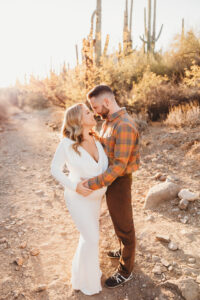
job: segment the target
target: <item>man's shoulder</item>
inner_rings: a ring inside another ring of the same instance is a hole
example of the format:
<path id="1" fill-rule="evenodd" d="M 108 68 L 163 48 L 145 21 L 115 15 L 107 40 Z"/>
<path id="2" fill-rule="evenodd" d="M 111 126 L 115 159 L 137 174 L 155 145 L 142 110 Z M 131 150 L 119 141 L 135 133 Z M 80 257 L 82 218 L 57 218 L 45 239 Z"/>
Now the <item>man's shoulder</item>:
<path id="1" fill-rule="evenodd" d="M 125 129 L 126 129 L 126 128 L 137 132 L 138 131 L 136 123 L 134 119 L 126 112 L 126 113 L 122 115 L 124 116 L 120 116 L 122 117 L 118 119 L 115 125 L 116 130 Z"/>

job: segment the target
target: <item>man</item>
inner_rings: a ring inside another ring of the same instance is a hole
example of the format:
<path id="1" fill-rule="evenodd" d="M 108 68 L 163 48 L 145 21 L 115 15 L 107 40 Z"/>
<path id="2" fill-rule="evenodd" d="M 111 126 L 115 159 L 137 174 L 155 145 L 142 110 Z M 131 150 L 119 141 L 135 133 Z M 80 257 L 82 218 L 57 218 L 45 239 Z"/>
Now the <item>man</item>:
<path id="1" fill-rule="evenodd" d="M 102 117 L 104 121 L 100 135 L 100 139 L 108 156 L 109 162 L 109 167 L 104 173 L 96 177 L 80 182 L 77 186 L 77 192 L 82 193 L 87 191 L 89 193 L 104 186 L 108 186 L 106 194 L 106 200 L 109 211 L 114 227 L 115 231 L 120 243 L 120 250 L 116 251 L 109 251 L 108 256 L 112 258 L 119 258 L 119 265 L 116 273 L 106 280 L 105 285 L 109 288 L 114 288 L 128 281 L 133 277 L 132 270 L 134 265 L 135 251 L 135 233 L 132 213 L 131 196 L 132 172 L 136 171 L 139 167 L 139 135 L 133 120 L 127 113 L 125 108 L 120 108 L 117 103 L 110 87 L 103 85 L 98 85 L 88 93 L 87 97 L 94 112 Z"/>

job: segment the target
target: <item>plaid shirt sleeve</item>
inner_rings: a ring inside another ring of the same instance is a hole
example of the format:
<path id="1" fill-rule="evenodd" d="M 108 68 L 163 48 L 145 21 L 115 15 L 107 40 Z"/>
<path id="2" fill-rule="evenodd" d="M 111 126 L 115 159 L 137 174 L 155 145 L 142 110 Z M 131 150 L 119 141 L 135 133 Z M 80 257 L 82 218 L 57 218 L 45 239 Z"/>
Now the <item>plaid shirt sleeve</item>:
<path id="1" fill-rule="evenodd" d="M 88 180 L 88 185 L 90 189 L 94 190 L 102 188 L 103 186 L 107 186 L 111 184 L 117 177 L 121 176 L 126 168 L 130 156 L 133 150 L 134 150 L 133 147 L 138 147 L 138 142 L 139 138 L 138 133 L 133 127 L 126 123 L 123 123 L 118 126 L 116 134 L 116 139 L 114 149 L 114 158 L 112 162 L 104 173 L 97 176 Z"/>

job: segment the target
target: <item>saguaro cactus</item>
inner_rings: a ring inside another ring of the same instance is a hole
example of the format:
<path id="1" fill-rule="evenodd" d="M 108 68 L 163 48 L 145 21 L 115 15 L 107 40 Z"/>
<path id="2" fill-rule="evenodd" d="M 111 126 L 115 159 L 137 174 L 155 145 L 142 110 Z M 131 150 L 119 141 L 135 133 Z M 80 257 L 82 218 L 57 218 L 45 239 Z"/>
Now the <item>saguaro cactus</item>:
<path id="1" fill-rule="evenodd" d="M 130 13 L 128 16 L 128 0 L 125 0 L 125 4 L 124 19 L 123 37 L 123 50 L 125 55 L 129 53 L 131 51 L 132 47 L 132 20 L 133 4 L 133 0 L 131 0 Z M 129 27 L 128 25 L 129 15 L 130 16 Z"/>
<path id="2" fill-rule="evenodd" d="M 78 45 L 76 43 L 75 48 L 76 52 L 76 56 L 77 66 L 79 65 L 79 61 L 78 50 Z"/>
<path id="3" fill-rule="evenodd" d="M 95 58 L 96 64 L 99 64 L 101 55 L 101 0 L 97 0 L 96 13 L 96 23 L 95 40 Z"/>
<path id="4" fill-rule="evenodd" d="M 182 27 L 181 38 L 183 41 L 185 34 L 184 22 L 184 18 L 182 18 Z"/>
<path id="5" fill-rule="evenodd" d="M 90 52 L 93 52 L 93 54 L 90 54 L 90 60 L 94 55 L 96 65 L 99 65 L 102 53 L 101 31 L 101 18 L 102 14 L 101 7 L 101 0 L 96 0 L 96 8 L 93 12 L 91 18 L 91 25 L 90 32 L 87 38 L 88 43 L 87 47 L 91 48 L 90 49 Z M 108 46 L 109 40 L 109 36 L 107 35 L 104 48 L 103 54 L 105 57 Z M 95 34 L 95 38 L 93 38 L 94 32 L 94 19 L 96 16 L 96 23 Z M 83 60 L 85 56 L 86 55 L 82 55 Z M 82 53 L 84 53 L 85 52 L 83 48 Z"/>
<path id="6" fill-rule="evenodd" d="M 142 38 L 140 35 L 140 38 L 143 42 L 144 46 L 146 43 L 147 47 L 147 53 L 154 53 L 155 49 L 155 44 L 158 40 L 161 34 L 163 28 L 163 24 L 162 24 L 158 35 L 156 38 L 156 0 L 154 0 L 154 4 L 153 21 L 153 31 L 151 26 L 152 22 L 151 18 L 152 14 L 152 11 L 151 0 L 148 0 L 148 29 L 146 26 L 146 9 L 144 9 L 144 28 L 145 32 Z M 146 41 L 145 39 L 146 36 Z"/>
<path id="7" fill-rule="evenodd" d="M 104 58 L 106 55 L 109 42 L 109 34 L 107 34 L 104 48 L 103 53 Z"/>

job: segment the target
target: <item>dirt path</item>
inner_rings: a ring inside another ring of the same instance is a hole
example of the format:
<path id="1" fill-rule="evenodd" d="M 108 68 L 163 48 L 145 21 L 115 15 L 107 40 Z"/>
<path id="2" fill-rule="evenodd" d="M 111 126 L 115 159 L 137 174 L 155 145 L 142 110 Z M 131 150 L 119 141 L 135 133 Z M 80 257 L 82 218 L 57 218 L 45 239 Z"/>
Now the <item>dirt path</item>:
<path id="1" fill-rule="evenodd" d="M 65 206 L 63 195 L 63 190 L 50 175 L 50 164 L 58 142 L 58 131 L 54 131 L 46 124 L 51 122 L 53 115 L 51 109 L 28 113 L 22 112 L 13 116 L 10 122 L 0 134 L 0 268 L 0 299 L 5 300 L 20 299 L 46 300 L 89 299 L 80 292 L 74 292 L 70 285 L 70 275 L 71 263 L 78 241 L 78 233 Z M 135 225 L 137 234 L 137 251 L 134 280 L 119 288 L 111 291 L 105 288 L 100 295 L 90 296 L 90 299 L 126 300 L 183 299 L 176 288 L 172 288 L 165 284 L 167 280 L 176 279 L 185 274 L 195 281 L 200 271 L 200 254 L 199 250 L 200 240 L 200 202 L 191 203 L 187 211 L 173 210 L 177 205 L 176 201 L 164 204 L 155 211 L 144 211 L 143 206 L 145 197 L 150 187 L 157 183 L 153 177 L 157 172 L 178 176 L 183 187 L 199 190 L 200 166 L 194 158 L 185 159 L 188 150 L 187 146 L 192 138 L 197 140 L 200 128 L 177 131 L 167 129 L 157 125 L 148 129 L 142 137 L 142 164 L 140 170 L 134 175 L 133 192 L 133 205 Z M 101 222 L 100 259 L 103 276 L 102 281 L 115 270 L 118 262 L 110 261 L 106 256 L 107 250 L 118 246 L 105 202 L 102 206 Z M 156 234 L 168 234 L 179 246 L 179 251 L 170 251 L 165 244 L 155 241 Z M 156 260 L 155 255 L 160 259 L 165 258 L 173 268 L 170 272 L 165 266 L 161 275 L 155 275 L 152 271 Z M 189 215 L 189 220 L 187 224 L 181 224 L 179 215 Z M 188 258 L 195 258 L 193 264 L 188 262 Z"/>

